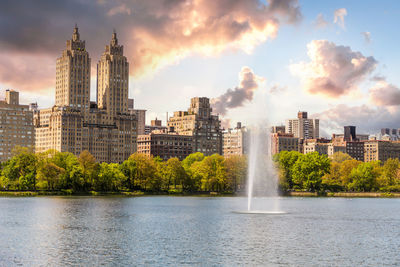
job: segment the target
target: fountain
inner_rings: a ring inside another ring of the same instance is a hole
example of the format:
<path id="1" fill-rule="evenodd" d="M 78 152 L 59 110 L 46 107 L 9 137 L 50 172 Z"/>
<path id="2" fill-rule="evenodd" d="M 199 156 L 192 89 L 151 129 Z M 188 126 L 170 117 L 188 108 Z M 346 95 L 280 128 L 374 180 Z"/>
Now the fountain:
<path id="1" fill-rule="evenodd" d="M 279 205 L 280 203 L 278 191 L 278 176 L 272 162 L 270 139 L 270 131 L 269 127 L 264 126 L 255 126 L 250 128 L 248 133 L 249 137 L 248 171 L 247 190 L 248 195 L 247 202 L 247 211 L 242 211 L 238 213 L 265 214 L 285 214 L 285 212 L 281 211 Z M 256 199 L 258 203 L 254 203 Z M 262 125 L 267 125 L 266 123 Z"/>

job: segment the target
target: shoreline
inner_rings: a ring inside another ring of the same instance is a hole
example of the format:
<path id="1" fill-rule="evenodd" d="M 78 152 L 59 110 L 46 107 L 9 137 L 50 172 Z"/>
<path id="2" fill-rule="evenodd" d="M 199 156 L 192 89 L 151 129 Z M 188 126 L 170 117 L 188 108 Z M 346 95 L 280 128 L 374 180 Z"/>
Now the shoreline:
<path id="1" fill-rule="evenodd" d="M 137 191 L 131 192 L 97 192 L 95 191 L 74 193 L 69 191 L 0 191 L 0 197 L 34 197 L 51 196 L 74 197 L 84 196 L 89 197 L 130 197 L 153 196 L 164 196 L 187 197 L 246 197 L 245 194 L 239 193 L 220 193 L 212 192 L 182 193 L 161 193 L 163 192 L 154 193 Z M 315 192 L 308 192 L 295 191 L 291 192 L 285 192 L 279 196 L 286 197 L 320 197 L 324 198 L 328 197 L 345 198 L 400 198 L 400 192 L 325 192 L 321 193 Z"/>

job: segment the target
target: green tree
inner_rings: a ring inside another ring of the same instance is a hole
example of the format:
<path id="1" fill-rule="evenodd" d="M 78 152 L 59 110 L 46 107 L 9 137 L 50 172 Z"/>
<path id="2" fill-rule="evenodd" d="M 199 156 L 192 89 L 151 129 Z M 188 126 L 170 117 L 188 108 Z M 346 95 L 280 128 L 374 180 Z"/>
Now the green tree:
<path id="1" fill-rule="evenodd" d="M 195 167 L 192 169 L 194 178 L 200 178 L 201 184 L 201 191 L 213 191 L 220 192 L 224 191 L 227 186 L 226 179 L 226 172 L 224 164 L 224 160 L 223 156 L 217 154 L 213 154 L 213 155 L 205 157 L 201 162 L 196 162 L 191 166 Z"/>
<path id="2" fill-rule="evenodd" d="M 197 172 L 200 167 L 200 163 L 204 158 L 204 154 L 200 152 L 196 152 L 187 156 L 182 162 L 182 166 L 184 169 L 186 173 L 184 184 L 185 190 L 190 191 L 197 191 L 201 190 L 201 177 L 198 172 Z"/>
<path id="3" fill-rule="evenodd" d="M 137 178 L 140 188 L 144 190 L 147 190 L 155 172 L 155 166 L 152 157 L 148 157 L 147 155 L 137 153 L 133 153 L 129 158 L 129 160 L 131 160 L 136 163 L 136 167 L 135 171 L 136 171 L 135 177 Z"/>
<path id="4" fill-rule="evenodd" d="M 186 175 L 185 170 L 182 165 L 178 158 L 174 157 L 176 158 L 171 158 L 166 162 L 165 171 L 166 182 L 167 190 L 169 190 L 169 186 L 173 184 L 175 189 L 177 184 L 180 184 L 182 188 L 184 187 L 185 175 Z"/>
<path id="5" fill-rule="evenodd" d="M 78 158 L 78 160 L 80 167 L 81 172 L 82 170 L 83 182 L 83 188 L 88 191 L 91 187 L 93 183 L 94 178 L 98 175 L 99 169 L 99 163 L 97 163 L 95 158 L 89 151 L 85 150 L 83 151 L 82 151 Z M 74 176 L 78 175 L 76 167 L 75 166 L 75 171 Z M 75 179 L 79 179 L 76 176 Z"/>
<path id="6" fill-rule="evenodd" d="M 293 166 L 292 174 L 294 183 L 299 185 L 304 189 L 311 191 L 316 191 L 320 190 L 321 186 L 322 178 L 325 174 L 329 172 L 330 168 L 330 162 L 329 158 L 325 155 L 321 155 L 317 152 L 312 152 L 301 157 L 297 160 Z"/>
<path id="7" fill-rule="evenodd" d="M 341 163 L 337 162 L 331 162 L 330 171 L 330 172 L 325 174 L 322 178 L 322 185 L 324 189 L 328 189 L 335 192 L 340 191 L 344 189 L 344 187 L 342 184 L 340 169 L 341 167 Z"/>
<path id="8" fill-rule="evenodd" d="M 349 189 L 348 186 L 351 181 L 351 176 L 350 176 L 353 169 L 357 168 L 359 165 L 363 163 L 363 162 L 355 160 L 356 159 L 352 159 L 350 160 L 346 160 L 341 163 L 340 162 L 339 176 L 341 181 L 341 185 L 346 188 Z"/>
<path id="9" fill-rule="evenodd" d="M 8 162 L 3 163 L 3 167 L 0 177 L 1 183 L 4 188 L 9 188 L 23 190 L 36 190 L 37 157 L 30 148 L 16 146 L 12 151 L 13 156 Z"/>
<path id="10" fill-rule="evenodd" d="M 65 169 L 58 166 L 49 160 L 45 161 L 47 162 L 42 162 L 38 171 L 38 187 L 47 189 L 52 190 L 58 189 L 61 177 L 65 174 Z"/>
<path id="11" fill-rule="evenodd" d="M 345 153 L 339 151 L 339 152 L 332 153 L 334 154 L 329 158 L 331 158 L 331 162 L 334 163 L 341 163 L 347 160 L 351 160 L 353 159 L 349 154 Z"/>
<path id="12" fill-rule="evenodd" d="M 377 178 L 378 187 L 383 189 L 383 188 L 392 186 L 397 185 L 398 185 L 400 181 L 399 178 L 400 162 L 398 158 L 394 159 L 390 158 L 384 164 L 382 168 L 382 171 L 381 175 Z"/>
<path id="13" fill-rule="evenodd" d="M 125 178 L 124 174 L 122 172 L 119 167 L 119 164 L 115 163 L 111 163 L 109 164 L 104 162 L 100 164 L 99 174 L 98 175 L 94 180 L 94 189 L 97 191 L 107 192 L 114 191 L 119 191 L 121 188 L 122 183 Z"/>
<path id="14" fill-rule="evenodd" d="M 247 173 L 247 159 L 245 156 L 239 155 L 236 155 L 226 158 L 224 164 L 226 169 L 227 183 L 227 188 L 232 191 L 235 192 L 244 187 L 246 183 Z"/>
<path id="15" fill-rule="evenodd" d="M 297 160 L 303 157 L 304 157 L 304 155 L 296 151 L 282 151 L 278 154 L 274 155 L 273 160 L 278 163 L 279 173 L 279 183 L 282 190 L 293 189 L 294 185 L 293 178 L 293 167 Z"/>
<path id="16" fill-rule="evenodd" d="M 357 168 L 353 169 L 351 172 L 350 177 L 351 181 L 348 185 L 348 187 L 351 191 L 366 192 L 372 191 L 376 189 L 376 184 L 377 186 L 376 180 L 379 175 L 379 173 L 375 165 L 380 163 L 366 162 L 357 166 Z"/>

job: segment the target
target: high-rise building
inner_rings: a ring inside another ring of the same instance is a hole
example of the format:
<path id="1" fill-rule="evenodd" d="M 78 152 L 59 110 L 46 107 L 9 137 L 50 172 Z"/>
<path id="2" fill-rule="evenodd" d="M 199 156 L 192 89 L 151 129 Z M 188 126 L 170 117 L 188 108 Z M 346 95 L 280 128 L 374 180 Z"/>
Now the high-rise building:
<path id="1" fill-rule="evenodd" d="M 356 141 L 356 126 L 344 126 L 344 141 Z"/>
<path id="2" fill-rule="evenodd" d="M 123 54 L 123 47 L 119 45 L 114 31 L 110 44 L 106 46 L 105 51 L 98 65 L 98 78 L 97 83 L 99 103 L 90 103 L 90 59 L 85 47 L 85 41 L 80 40 L 78 29 L 75 25 L 72 40 L 67 41 L 67 47 L 63 52 L 62 57 L 57 60 L 56 91 L 56 105 L 48 109 L 38 110 L 35 114 L 34 122 L 35 126 L 35 152 L 42 152 L 52 148 L 62 152 L 70 152 L 78 156 L 83 150 L 88 150 L 99 162 L 121 162 L 127 158 L 136 151 L 137 123 L 137 117 L 128 111 L 128 97 L 127 93 L 129 66 Z"/>
<path id="3" fill-rule="evenodd" d="M 169 118 L 168 123 L 168 127 L 173 127 L 176 132 L 183 135 L 189 135 L 193 136 L 194 147 L 193 152 L 201 152 L 206 155 L 211 155 L 217 153 L 222 155 L 222 135 L 221 124 L 218 115 L 213 115 L 209 99 L 205 97 L 196 97 L 191 99 L 191 104 L 188 111 L 180 111 L 174 112 L 174 116 Z"/>
<path id="4" fill-rule="evenodd" d="M 91 63 L 88 52 L 86 50 L 85 45 L 85 41 L 81 40 L 77 25 L 73 31 L 72 39 L 66 41 L 66 49 L 63 50 L 61 57 L 58 58 L 56 64 L 56 94 L 55 105 L 61 107 L 70 107 L 71 109 L 78 110 L 86 115 L 89 111 L 90 97 L 90 69 Z"/>
<path id="5" fill-rule="evenodd" d="M 106 110 L 108 115 L 114 116 L 117 114 L 126 114 L 128 111 L 129 66 L 127 59 L 123 54 L 123 46 L 118 44 L 117 33 L 114 30 L 110 44 L 105 46 L 105 50 L 100 59 L 97 65 L 97 100 L 98 108 L 101 109 Z"/>
<path id="6" fill-rule="evenodd" d="M 0 102 L 0 162 L 4 162 L 11 158 L 13 148 L 16 146 L 29 147 L 33 148 L 34 142 L 33 113 L 33 112 L 29 110 L 29 105 L 19 105 L 19 92 L 12 90 L 6 90 L 6 99 Z"/>
<path id="7" fill-rule="evenodd" d="M 306 139 L 318 139 L 319 137 L 319 119 L 309 119 L 307 113 L 308 112 L 298 112 L 298 118 L 296 119 L 290 119 L 286 120 L 286 124 L 285 129 L 286 133 L 293 134 L 295 138 Z"/>
<path id="8" fill-rule="evenodd" d="M 241 125 L 241 123 L 238 123 L 236 128 L 232 129 L 230 128 L 224 131 L 223 132 L 223 154 L 225 157 L 229 157 L 235 155 L 243 155 L 248 153 L 248 146 L 249 138 L 247 128 Z"/>

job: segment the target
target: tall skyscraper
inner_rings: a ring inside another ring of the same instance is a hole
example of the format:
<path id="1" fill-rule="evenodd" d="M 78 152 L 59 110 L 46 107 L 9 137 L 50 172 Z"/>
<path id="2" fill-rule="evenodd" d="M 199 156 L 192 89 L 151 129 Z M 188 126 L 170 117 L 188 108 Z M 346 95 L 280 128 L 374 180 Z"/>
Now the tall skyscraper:
<path id="1" fill-rule="evenodd" d="M 90 98 L 90 75 L 91 61 L 88 53 L 85 48 L 85 41 L 80 40 L 80 35 L 76 24 L 73 31 L 72 39 L 66 41 L 66 49 L 64 49 L 61 56 L 57 59 L 56 68 L 56 98 L 55 105 L 61 107 L 69 107 L 76 110 L 81 110 L 86 116 L 89 110 Z"/>
<path id="2" fill-rule="evenodd" d="M 286 120 L 285 132 L 294 135 L 294 137 L 302 139 L 315 139 L 319 138 L 319 119 L 309 119 L 307 113 L 308 112 L 298 112 L 298 118 L 296 119 L 290 119 Z"/>
<path id="3" fill-rule="evenodd" d="M 107 110 L 108 115 L 112 115 L 119 114 L 128 112 L 129 65 L 127 59 L 123 54 L 123 46 L 118 44 L 117 33 L 114 31 L 110 44 L 106 46 L 103 54 L 97 65 L 97 94 L 98 108 Z"/>
<path id="4" fill-rule="evenodd" d="M 129 66 L 127 60 L 123 55 L 123 47 L 119 45 L 115 32 L 113 33 L 110 45 L 107 45 L 104 53 L 98 65 L 98 97 L 99 103 L 90 103 L 90 59 L 85 47 L 85 42 L 80 39 L 78 29 L 75 25 L 72 39 L 67 41 L 67 47 L 57 61 L 56 90 L 56 105 L 51 108 L 37 111 L 34 118 L 35 130 L 35 152 L 42 152 L 52 148 L 62 152 L 70 152 L 78 156 L 83 150 L 88 150 L 99 162 L 121 162 L 127 158 L 136 151 L 137 123 L 136 115 L 128 111 L 128 88 Z"/>

